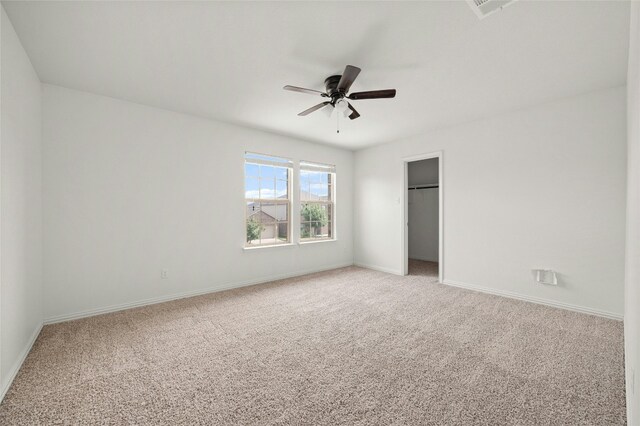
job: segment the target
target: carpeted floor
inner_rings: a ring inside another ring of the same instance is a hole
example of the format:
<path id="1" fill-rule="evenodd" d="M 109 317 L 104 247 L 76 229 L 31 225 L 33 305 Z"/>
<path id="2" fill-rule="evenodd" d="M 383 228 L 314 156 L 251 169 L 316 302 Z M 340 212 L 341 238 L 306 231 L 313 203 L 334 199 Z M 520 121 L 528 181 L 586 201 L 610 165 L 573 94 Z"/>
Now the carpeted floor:
<path id="1" fill-rule="evenodd" d="M 353 267 L 79 320 L 45 327 L 0 408 L 0 425 L 74 424 L 211 425 L 226 424 L 259 425 L 470 424 L 513 425 L 616 425 L 625 423 L 622 323 L 436 284 L 437 265 L 411 261 L 411 276 L 401 277 Z"/>

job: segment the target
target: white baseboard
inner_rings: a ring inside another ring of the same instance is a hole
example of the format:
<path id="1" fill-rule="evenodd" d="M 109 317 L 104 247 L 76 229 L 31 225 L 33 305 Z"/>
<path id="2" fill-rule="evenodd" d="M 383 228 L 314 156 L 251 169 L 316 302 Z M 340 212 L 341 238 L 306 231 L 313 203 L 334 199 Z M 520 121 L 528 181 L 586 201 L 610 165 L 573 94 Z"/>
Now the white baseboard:
<path id="1" fill-rule="evenodd" d="M 606 311 L 592 308 L 575 305 L 532 296 L 524 295 L 517 293 L 504 290 L 501 290 L 447 279 L 443 280 L 443 284 L 495 295 L 524 301 L 548 306 L 577 312 L 594 315 L 616 320 L 623 321 L 623 315 L 616 313 Z"/>
<path id="2" fill-rule="evenodd" d="M 380 266 L 376 265 L 359 262 L 354 262 L 354 265 L 360 267 L 364 268 L 392 274 L 397 275 L 404 275 L 400 271 L 390 268 Z"/>
<path id="3" fill-rule="evenodd" d="M 35 329 L 29 340 L 27 344 L 23 349 L 18 358 L 12 367 L 8 374 L 7 378 L 3 380 L 2 386 L 0 390 L 0 403 L 4 398 L 15 378 L 17 374 L 34 344 L 43 327 L 43 323 L 40 323 Z"/>
<path id="4" fill-rule="evenodd" d="M 297 271 L 293 273 L 274 275 L 251 280 L 246 280 L 219 286 L 198 290 L 178 293 L 114 305 L 81 311 L 68 314 L 55 315 L 44 319 L 45 325 L 83 318 L 114 312 L 132 308 L 170 301 L 212 293 L 275 281 L 335 269 L 354 265 L 351 263 L 342 263 L 324 267 L 307 270 Z"/>

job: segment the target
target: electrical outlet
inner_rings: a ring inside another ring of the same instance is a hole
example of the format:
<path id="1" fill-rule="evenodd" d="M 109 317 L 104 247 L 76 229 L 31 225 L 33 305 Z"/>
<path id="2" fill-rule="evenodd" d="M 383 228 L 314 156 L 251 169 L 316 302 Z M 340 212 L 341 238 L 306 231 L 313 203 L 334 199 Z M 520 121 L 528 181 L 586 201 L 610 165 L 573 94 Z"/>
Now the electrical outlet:
<path id="1" fill-rule="evenodd" d="M 168 270 L 162 270 L 161 273 L 161 279 L 168 279 Z"/>

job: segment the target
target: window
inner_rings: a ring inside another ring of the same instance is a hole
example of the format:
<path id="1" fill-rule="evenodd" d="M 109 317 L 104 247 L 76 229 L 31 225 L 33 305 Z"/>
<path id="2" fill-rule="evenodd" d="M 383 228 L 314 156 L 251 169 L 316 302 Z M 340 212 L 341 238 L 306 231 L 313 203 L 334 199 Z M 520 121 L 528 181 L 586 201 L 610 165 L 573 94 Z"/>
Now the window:
<path id="1" fill-rule="evenodd" d="M 290 184 L 292 172 L 292 162 L 287 159 L 251 153 L 245 153 L 245 191 L 246 213 L 246 247 L 276 245 L 290 242 L 290 214 L 291 210 L 290 193 Z"/>
<path id="2" fill-rule="evenodd" d="M 300 200 L 301 204 L 300 215 L 300 233 L 301 241 L 329 240 L 334 238 L 335 212 L 334 200 L 335 192 L 335 166 L 300 161 Z"/>

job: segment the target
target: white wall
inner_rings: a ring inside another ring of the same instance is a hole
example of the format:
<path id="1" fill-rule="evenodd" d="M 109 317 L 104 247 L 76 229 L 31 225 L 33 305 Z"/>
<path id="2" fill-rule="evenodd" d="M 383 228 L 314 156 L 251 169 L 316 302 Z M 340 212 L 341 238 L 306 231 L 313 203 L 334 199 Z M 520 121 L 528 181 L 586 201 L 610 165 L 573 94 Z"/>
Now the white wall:
<path id="1" fill-rule="evenodd" d="M 428 184 L 437 184 L 439 177 L 439 160 L 436 158 L 430 158 L 430 159 L 408 162 L 407 178 L 409 186 L 412 186 Z"/>
<path id="2" fill-rule="evenodd" d="M 50 85 L 43 85 L 43 150 L 45 313 L 45 320 L 61 319 L 83 312 L 95 312 L 117 306 L 191 292 L 208 291 L 286 276 L 351 264 L 353 259 L 352 216 L 352 152 L 260 132 L 195 117 Z M 243 250 L 245 227 L 243 158 L 245 150 L 337 165 L 337 241 L 285 247 Z M 169 270 L 169 279 L 161 279 L 161 269 Z"/>
<path id="3" fill-rule="evenodd" d="M 629 425 L 635 425 L 640 424 L 640 385 L 639 380 L 640 358 L 640 3 L 632 3 L 631 8 L 630 51 L 627 90 L 628 170 L 626 254 L 625 313 L 625 354 L 627 381 L 627 420 Z"/>
<path id="4" fill-rule="evenodd" d="M 403 174 L 402 158 L 443 150 L 443 180 L 440 185 L 444 200 L 444 280 L 451 284 L 480 286 L 503 294 L 554 301 L 558 304 L 620 316 L 623 310 L 626 156 L 625 88 L 620 87 L 553 102 L 356 152 L 354 221 L 356 263 L 397 273 L 402 272 L 402 208 Z M 534 285 L 531 268 L 551 268 L 559 271 L 561 284 L 557 287 Z"/>
<path id="5" fill-rule="evenodd" d="M 42 217 L 41 174 L 41 84 L 5 12 L 2 7 L 1 28 L 1 120 L 0 167 L 1 172 L 0 229 L 0 400 L 6 391 L 42 323 Z"/>
<path id="6" fill-rule="evenodd" d="M 439 188 L 434 188 L 430 189 L 419 189 L 408 191 L 408 258 L 415 259 L 438 262 L 439 230 Z"/>
<path id="7" fill-rule="evenodd" d="M 434 187 L 429 189 L 415 189 L 408 191 L 408 258 L 438 262 L 439 236 L 439 189 Z M 438 184 L 439 158 L 432 158 L 408 163 L 408 185 L 413 186 L 429 184 Z"/>

